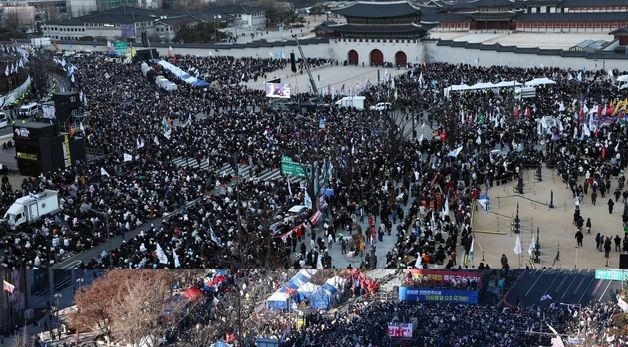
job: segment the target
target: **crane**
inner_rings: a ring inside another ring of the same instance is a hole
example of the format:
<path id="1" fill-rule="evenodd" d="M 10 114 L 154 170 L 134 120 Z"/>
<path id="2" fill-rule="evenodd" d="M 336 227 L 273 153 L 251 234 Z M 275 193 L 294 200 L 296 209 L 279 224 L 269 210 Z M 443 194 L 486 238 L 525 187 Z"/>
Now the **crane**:
<path id="1" fill-rule="evenodd" d="M 293 39 L 294 38 L 301 57 L 303 61 L 306 71 L 307 71 L 311 87 L 317 101 L 319 100 L 319 94 L 318 89 L 314 80 L 308 63 L 301 47 L 299 43 L 299 41 L 297 35 L 293 35 Z"/>

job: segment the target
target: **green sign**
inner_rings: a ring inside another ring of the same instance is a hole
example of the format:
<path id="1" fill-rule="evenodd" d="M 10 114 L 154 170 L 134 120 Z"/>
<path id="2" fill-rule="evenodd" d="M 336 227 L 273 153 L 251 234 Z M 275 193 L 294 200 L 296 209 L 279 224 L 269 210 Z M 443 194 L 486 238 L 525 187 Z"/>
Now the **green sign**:
<path id="1" fill-rule="evenodd" d="M 293 162 L 291 158 L 283 155 L 281 163 L 281 172 L 283 175 L 294 176 L 307 177 L 305 166 L 299 163 Z"/>
<path id="2" fill-rule="evenodd" d="M 129 49 L 129 43 L 125 41 L 121 41 L 117 42 L 114 42 L 113 46 L 115 51 L 120 55 L 124 55 L 128 53 Z"/>
<path id="3" fill-rule="evenodd" d="M 611 270 L 607 270 L 601 269 L 603 270 L 596 270 L 595 274 L 595 278 L 601 280 L 609 280 L 624 281 L 628 280 L 628 270 L 623 270 L 617 269 Z"/>

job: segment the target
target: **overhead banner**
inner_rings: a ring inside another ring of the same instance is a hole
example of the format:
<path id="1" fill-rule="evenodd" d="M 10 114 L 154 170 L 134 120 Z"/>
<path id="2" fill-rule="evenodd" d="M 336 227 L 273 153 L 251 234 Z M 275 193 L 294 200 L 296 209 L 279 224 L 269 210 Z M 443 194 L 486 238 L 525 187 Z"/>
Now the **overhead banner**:
<path id="1" fill-rule="evenodd" d="M 273 98 L 290 98 L 291 94 L 289 85 L 284 83 L 265 83 L 264 88 L 266 97 Z"/>
<path id="2" fill-rule="evenodd" d="M 448 303 L 471 304 L 478 304 L 478 292 L 469 290 L 442 289 L 422 288 L 399 287 L 399 300 L 403 301 L 422 302 L 435 302 Z"/>
<path id="3" fill-rule="evenodd" d="M 412 323 L 390 323 L 388 324 L 387 335 L 390 337 L 403 337 L 412 338 L 413 332 L 413 327 Z"/>

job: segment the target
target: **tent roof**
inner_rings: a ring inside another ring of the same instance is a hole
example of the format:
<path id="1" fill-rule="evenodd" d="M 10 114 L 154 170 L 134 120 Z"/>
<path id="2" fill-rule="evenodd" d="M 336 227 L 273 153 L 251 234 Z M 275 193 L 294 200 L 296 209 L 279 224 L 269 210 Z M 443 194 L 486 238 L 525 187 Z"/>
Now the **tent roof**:
<path id="1" fill-rule="evenodd" d="M 289 299 L 289 295 L 287 293 L 283 292 L 275 292 L 266 300 L 269 301 L 286 301 Z"/>
<path id="2" fill-rule="evenodd" d="M 529 81 L 524 84 L 527 86 L 533 86 L 549 84 L 556 84 L 556 82 L 545 77 L 541 78 L 537 78 Z"/>
<path id="3" fill-rule="evenodd" d="M 308 282 L 300 287 L 298 290 L 298 292 L 314 292 L 320 289 L 320 286 L 314 284 L 310 282 Z"/>

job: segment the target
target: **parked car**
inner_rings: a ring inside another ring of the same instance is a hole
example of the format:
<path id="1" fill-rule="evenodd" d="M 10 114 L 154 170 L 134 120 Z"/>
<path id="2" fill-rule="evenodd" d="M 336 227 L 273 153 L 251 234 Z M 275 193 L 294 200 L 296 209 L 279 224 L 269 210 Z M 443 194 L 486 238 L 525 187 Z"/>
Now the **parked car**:
<path id="1" fill-rule="evenodd" d="M 382 111 L 391 109 L 392 107 L 391 103 L 387 102 L 381 102 L 371 106 L 370 107 L 369 109 L 373 111 Z"/>

